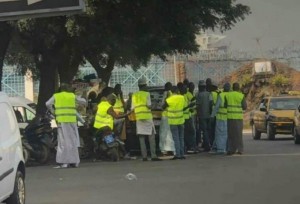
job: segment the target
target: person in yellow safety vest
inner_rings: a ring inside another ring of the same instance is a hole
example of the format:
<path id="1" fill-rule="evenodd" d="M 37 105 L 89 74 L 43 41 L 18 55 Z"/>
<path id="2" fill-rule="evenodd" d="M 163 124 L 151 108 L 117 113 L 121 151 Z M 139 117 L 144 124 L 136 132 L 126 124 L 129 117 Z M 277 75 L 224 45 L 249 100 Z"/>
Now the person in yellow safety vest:
<path id="1" fill-rule="evenodd" d="M 214 145 L 215 143 L 215 150 L 213 150 L 213 153 L 220 154 L 226 154 L 227 148 L 227 140 L 228 136 L 227 131 L 227 113 L 226 96 L 227 94 L 230 90 L 230 85 L 229 83 L 225 83 L 223 87 L 223 92 L 221 92 L 218 96 L 215 106 L 212 113 L 212 118 L 216 117 L 215 136 Z"/>
<path id="2" fill-rule="evenodd" d="M 160 161 L 162 160 L 158 158 L 156 154 L 156 148 L 155 133 L 156 135 L 151 109 L 151 101 L 150 94 L 147 90 L 147 82 L 145 78 L 140 78 L 138 81 L 139 91 L 135 92 L 132 96 L 132 100 L 131 109 L 134 110 L 136 118 L 136 132 L 140 142 L 141 151 L 143 159 L 143 161 L 148 161 L 147 154 L 147 150 L 145 140 L 146 136 L 148 136 L 149 141 L 150 145 L 151 159 L 153 161 Z"/>
<path id="3" fill-rule="evenodd" d="M 60 92 L 54 94 L 46 103 L 46 107 L 52 112 L 54 112 L 58 125 L 57 130 L 58 136 L 57 138 L 58 142 L 56 158 L 56 162 L 59 164 L 56 168 L 78 167 L 80 162 L 78 150 L 79 145 L 79 135 L 77 125 L 77 118 L 76 104 L 86 105 L 86 100 L 82 98 L 77 97 L 71 90 L 71 86 L 68 84 L 62 83 L 60 88 Z"/>
<path id="4" fill-rule="evenodd" d="M 93 127 L 99 131 L 101 131 L 101 128 L 108 127 L 112 130 L 114 130 L 114 119 L 118 119 L 123 118 L 130 114 L 130 112 L 129 112 L 125 114 L 118 114 L 114 111 L 113 107 L 116 102 L 116 95 L 113 93 L 113 89 L 110 87 L 106 87 L 103 91 L 102 93 L 103 95 L 100 102 L 97 107 L 97 110 Z"/>
<path id="5" fill-rule="evenodd" d="M 169 124 L 168 125 L 167 110 L 166 108 L 162 113 L 162 117 L 160 122 L 159 137 L 159 146 L 161 151 L 163 155 L 167 155 L 170 152 L 175 152 L 175 148 L 173 139 Z M 163 96 L 162 103 L 164 104 L 167 98 L 171 96 L 172 94 L 171 90 L 172 88 L 172 84 L 169 82 L 168 81 L 165 85 L 165 90 Z"/>
<path id="6" fill-rule="evenodd" d="M 246 101 L 244 96 L 245 95 L 240 92 L 240 87 L 239 83 L 234 83 L 232 88 L 233 90 L 232 92 L 228 92 L 226 96 L 227 112 L 227 116 L 228 138 L 228 147 L 227 154 L 229 155 L 236 154 L 234 153 L 242 154 L 244 149 L 243 148 L 243 138 L 242 140 L 243 132 L 243 111 L 247 109 L 247 106 Z"/>
<path id="7" fill-rule="evenodd" d="M 173 86 L 172 89 L 172 95 L 166 99 L 166 101 L 164 105 L 163 104 L 163 108 L 167 108 L 168 113 L 167 111 L 168 123 L 169 123 L 172 134 L 173 139 L 175 146 L 175 156 L 170 160 L 185 159 L 184 152 L 184 123 L 185 121 L 184 116 L 184 112 L 185 100 L 183 95 L 179 94 L 179 91 L 177 86 Z"/>
<path id="8" fill-rule="evenodd" d="M 188 87 L 188 91 L 186 95 L 190 104 L 192 105 L 190 109 L 189 108 L 190 114 L 190 118 L 191 118 L 189 130 L 189 143 L 187 144 L 188 148 L 187 152 L 190 153 L 198 153 L 197 143 L 196 132 L 196 118 L 197 112 L 196 103 L 196 99 L 194 93 L 195 86 L 193 82 L 189 82 Z"/>
<path id="9" fill-rule="evenodd" d="M 113 107 L 114 111 L 118 114 L 124 114 L 125 112 L 125 102 L 123 98 L 123 93 L 121 88 L 121 84 L 116 84 L 114 88 L 114 94 L 117 96 L 116 101 Z M 124 140 L 126 139 L 126 135 L 124 127 L 125 121 L 124 119 L 118 119 L 114 120 L 114 131 L 115 135 L 117 135 L 120 139 Z"/>
<path id="10" fill-rule="evenodd" d="M 210 124 L 209 128 L 210 134 L 210 143 L 212 147 L 212 152 L 215 152 L 216 150 L 216 146 L 214 142 L 215 140 L 215 135 L 216 121 L 216 117 L 212 117 L 210 120 Z M 218 85 L 214 82 L 212 81 L 210 85 L 210 91 L 212 99 L 212 103 L 211 112 L 212 113 L 215 107 L 219 93 L 220 93 L 218 89 Z"/>

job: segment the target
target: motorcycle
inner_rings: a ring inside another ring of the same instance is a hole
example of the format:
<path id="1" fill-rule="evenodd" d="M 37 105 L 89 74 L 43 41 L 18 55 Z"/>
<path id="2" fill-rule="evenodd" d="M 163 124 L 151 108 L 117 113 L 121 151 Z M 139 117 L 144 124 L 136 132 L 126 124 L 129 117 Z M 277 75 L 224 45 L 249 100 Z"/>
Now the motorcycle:
<path id="1" fill-rule="evenodd" d="M 115 137 L 113 133 L 109 127 L 105 127 L 101 130 L 97 130 L 95 137 L 95 148 L 96 146 L 95 153 L 102 159 L 108 159 L 112 161 L 119 161 L 122 156 L 123 158 L 124 143 Z"/>
<path id="2" fill-rule="evenodd" d="M 22 135 L 24 136 L 23 143 L 23 151 L 27 154 L 29 151 L 29 158 L 31 157 L 35 159 L 38 163 L 45 164 L 49 160 L 50 156 L 50 148 L 53 148 L 53 144 L 51 140 L 52 136 L 53 138 L 53 133 L 49 119 L 45 117 L 36 116 L 28 125 L 24 130 L 24 134 Z"/>

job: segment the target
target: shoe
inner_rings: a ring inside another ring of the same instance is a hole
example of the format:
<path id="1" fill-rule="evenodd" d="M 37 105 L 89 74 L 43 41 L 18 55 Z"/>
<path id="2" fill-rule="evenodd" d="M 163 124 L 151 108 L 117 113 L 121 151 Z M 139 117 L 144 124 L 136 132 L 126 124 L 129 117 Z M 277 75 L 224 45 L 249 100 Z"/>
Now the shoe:
<path id="1" fill-rule="evenodd" d="M 69 168 L 78 168 L 79 166 L 79 164 L 71 164 L 70 163 Z"/>
<path id="2" fill-rule="evenodd" d="M 184 156 L 183 156 L 178 159 L 184 160 L 187 158 Z"/>
<path id="3" fill-rule="evenodd" d="M 212 150 L 207 153 L 212 154 L 216 154 L 217 152 L 218 151 Z"/>
<path id="4" fill-rule="evenodd" d="M 148 161 L 148 158 L 143 158 L 142 161 Z"/>
<path id="5" fill-rule="evenodd" d="M 180 157 L 174 156 L 174 157 L 169 160 L 176 160 L 180 159 Z"/>
<path id="6" fill-rule="evenodd" d="M 52 167 L 55 169 L 68 168 L 68 164 L 61 164 L 63 165 L 59 165 L 55 167 Z"/>
<path id="7" fill-rule="evenodd" d="M 151 161 L 162 161 L 162 159 L 155 157 L 157 158 L 151 158 Z"/>
<path id="8" fill-rule="evenodd" d="M 226 153 L 226 155 L 231 156 L 235 153 L 229 151 L 229 152 Z"/>
<path id="9" fill-rule="evenodd" d="M 244 153 L 242 152 L 237 152 L 238 155 L 242 155 Z"/>

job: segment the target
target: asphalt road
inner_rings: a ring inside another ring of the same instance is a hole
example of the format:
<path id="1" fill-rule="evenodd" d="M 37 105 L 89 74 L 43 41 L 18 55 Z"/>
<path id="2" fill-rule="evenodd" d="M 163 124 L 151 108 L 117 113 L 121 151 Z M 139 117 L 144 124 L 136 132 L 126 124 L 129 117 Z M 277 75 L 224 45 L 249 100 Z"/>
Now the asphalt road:
<path id="1" fill-rule="evenodd" d="M 27 204 L 96 204 L 100 203 L 111 204 L 177 204 L 192 203 L 217 204 L 300 204 L 300 145 L 295 145 L 291 139 L 285 136 L 274 141 L 263 140 L 254 141 L 247 133 L 244 138 L 245 154 L 241 156 L 219 156 L 202 153 L 196 155 L 188 156 L 186 160 L 174 161 L 167 160 L 160 162 L 143 162 L 139 160 L 123 161 L 115 163 L 111 162 L 83 162 L 78 169 L 52 169 L 53 165 L 28 167 L 26 180 L 27 194 Z M 136 175 L 136 179 L 129 180 L 125 177 L 129 173 Z"/>

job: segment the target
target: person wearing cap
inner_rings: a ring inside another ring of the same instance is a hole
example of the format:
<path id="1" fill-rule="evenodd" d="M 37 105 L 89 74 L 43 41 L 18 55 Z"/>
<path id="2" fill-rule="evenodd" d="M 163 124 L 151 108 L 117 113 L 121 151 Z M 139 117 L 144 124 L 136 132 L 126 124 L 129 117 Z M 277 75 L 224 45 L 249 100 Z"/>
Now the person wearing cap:
<path id="1" fill-rule="evenodd" d="M 206 85 L 204 80 L 200 80 L 198 86 L 198 92 L 196 97 L 197 115 L 199 123 L 199 130 L 202 132 L 203 136 L 203 143 L 202 145 L 204 149 L 204 151 L 210 151 L 211 147 L 209 139 L 210 138 L 209 134 L 210 126 L 210 121 L 212 106 L 212 97 L 210 93 L 206 89 Z"/>
<path id="2" fill-rule="evenodd" d="M 242 154 L 244 149 L 243 148 L 243 111 L 247 109 L 247 106 L 245 98 L 243 93 L 240 92 L 240 87 L 239 83 L 234 83 L 232 89 L 233 91 L 227 93 L 226 97 L 227 107 L 227 116 L 228 138 L 228 149 L 227 154 L 229 155 L 236 154 L 234 153 Z"/>
<path id="3" fill-rule="evenodd" d="M 57 135 L 58 144 L 57 148 L 56 161 L 59 165 L 53 168 L 59 168 L 78 167 L 80 162 L 78 150 L 79 145 L 79 136 L 77 124 L 77 117 L 76 104 L 86 105 L 86 100 L 82 98 L 76 96 L 71 90 L 71 86 L 68 84 L 62 83 L 60 88 L 60 92 L 54 94 L 46 103 L 46 107 L 52 112 L 54 112 L 58 126 L 57 129 L 58 137 Z"/>
<path id="4" fill-rule="evenodd" d="M 227 150 L 227 140 L 228 136 L 227 131 L 227 103 L 226 96 L 227 94 L 230 90 L 230 85 L 229 83 L 225 83 L 223 87 L 223 92 L 222 92 L 218 95 L 216 103 L 212 113 L 212 118 L 216 117 L 215 134 L 215 138 L 214 142 L 215 146 L 215 149 L 213 153 L 221 154 L 225 154 Z"/>
<path id="5" fill-rule="evenodd" d="M 140 144 L 143 161 L 148 161 L 147 154 L 147 150 L 145 140 L 146 137 L 148 137 L 150 145 L 151 159 L 153 161 L 158 161 L 162 160 L 158 158 L 156 154 L 156 150 L 155 133 L 156 135 L 151 109 L 151 103 L 150 94 L 147 90 L 147 82 L 145 78 L 143 77 L 138 80 L 139 91 L 135 92 L 132 96 L 132 102 L 131 109 L 135 111 L 134 112 L 136 117 L 136 129 Z"/>

